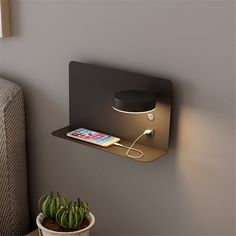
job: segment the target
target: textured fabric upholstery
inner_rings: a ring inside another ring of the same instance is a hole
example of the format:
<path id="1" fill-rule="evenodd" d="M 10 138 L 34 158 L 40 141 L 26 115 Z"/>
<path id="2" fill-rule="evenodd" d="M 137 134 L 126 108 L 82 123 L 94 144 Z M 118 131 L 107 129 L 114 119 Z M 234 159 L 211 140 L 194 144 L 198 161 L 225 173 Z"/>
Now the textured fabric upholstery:
<path id="1" fill-rule="evenodd" d="M 6 80 L 0 78 L 0 235 L 24 235 L 28 232 L 29 222 L 29 209 L 28 204 L 27 181 L 25 134 L 25 121 L 23 97 L 21 88 L 15 84 Z"/>

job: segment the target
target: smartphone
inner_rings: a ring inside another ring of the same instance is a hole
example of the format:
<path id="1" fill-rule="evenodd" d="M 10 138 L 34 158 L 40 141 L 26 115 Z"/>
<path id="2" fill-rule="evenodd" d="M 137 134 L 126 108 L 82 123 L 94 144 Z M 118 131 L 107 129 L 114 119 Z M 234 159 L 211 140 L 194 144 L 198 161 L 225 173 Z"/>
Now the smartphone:
<path id="1" fill-rule="evenodd" d="M 83 128 L 79 128 L 77 129 L 72 131 L 68 133 L 67 132 L 67 136 L 73 138 L 83 141 L 98 145 L 104 147 L 108 147 L 115 143 L 120 141 L 120 139 L 116 137 L 102 133 L 98 132 Z"/>

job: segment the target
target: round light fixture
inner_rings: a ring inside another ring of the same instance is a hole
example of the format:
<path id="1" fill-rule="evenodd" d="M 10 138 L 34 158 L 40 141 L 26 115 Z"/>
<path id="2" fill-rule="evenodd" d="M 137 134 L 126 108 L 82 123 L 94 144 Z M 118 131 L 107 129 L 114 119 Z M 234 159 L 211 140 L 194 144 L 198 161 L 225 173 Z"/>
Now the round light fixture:
<path id="1" fill-rule="evenodd" d="M 125 113 L 136 114 L 145 113 L 153 111 L 156 107 L 156 98 L 155 94 L 152 93 L 147 91 L 139 90 L 124 90 L 126 91 L 122 91 L 116 92 L 113 96 L 113 109 L 117 111 Z"/>

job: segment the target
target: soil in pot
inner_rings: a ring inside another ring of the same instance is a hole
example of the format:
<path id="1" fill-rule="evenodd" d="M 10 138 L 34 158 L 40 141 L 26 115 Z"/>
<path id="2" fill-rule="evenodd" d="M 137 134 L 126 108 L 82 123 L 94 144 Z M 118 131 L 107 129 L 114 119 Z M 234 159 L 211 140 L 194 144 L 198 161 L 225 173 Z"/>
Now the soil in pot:
<path id="1" fill-rule="evenodd" d="M 83 220 L 83 221 L 80 225 L 80 226 L 74 229 L 68 229 L 64 228 L 57 223 L 56 220 L 49 218 L 44 218 L 43 222 L 42 223 L 43 226 L 48 229 L 51 230 L 59 232 L 71 232 L 75 231 L 80 230 L 87 227 L 90 223 L 88 219 Z"/>

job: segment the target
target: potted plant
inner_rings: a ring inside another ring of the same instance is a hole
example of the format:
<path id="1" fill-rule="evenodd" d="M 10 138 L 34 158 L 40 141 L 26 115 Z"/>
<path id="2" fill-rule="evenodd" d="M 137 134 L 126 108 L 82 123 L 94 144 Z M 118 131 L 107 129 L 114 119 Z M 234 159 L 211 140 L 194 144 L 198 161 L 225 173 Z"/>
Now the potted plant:
<path id="1" fill-rule="evenodd" d="M 94 225 L 95 221 L 95 217 L 90 211 L 87 202 L 82 202 L 79 198 L 75 201 L 69 201 L 67 197 L 63 194 L 55 193 L 57 194 L 52 193 L 46 194 L 41 197 L 38 203 L 39 208 L 40 212 L 36 219 L 36 223 L 38 227 L 39 233 L 40 236 L 89 236 L 89 232 L 90 228 Z"/>

